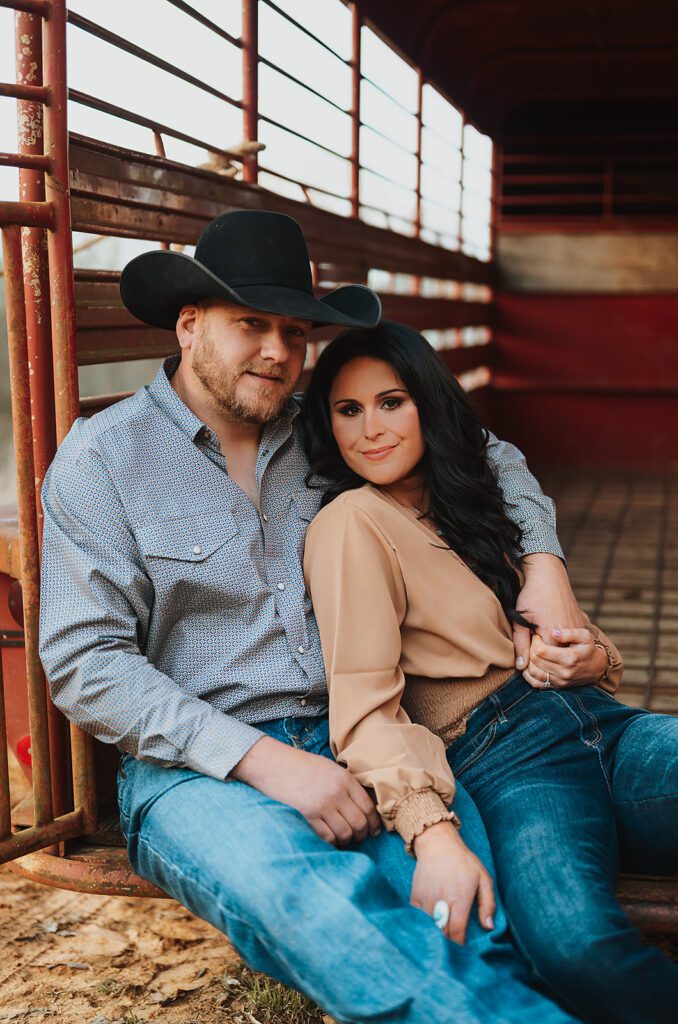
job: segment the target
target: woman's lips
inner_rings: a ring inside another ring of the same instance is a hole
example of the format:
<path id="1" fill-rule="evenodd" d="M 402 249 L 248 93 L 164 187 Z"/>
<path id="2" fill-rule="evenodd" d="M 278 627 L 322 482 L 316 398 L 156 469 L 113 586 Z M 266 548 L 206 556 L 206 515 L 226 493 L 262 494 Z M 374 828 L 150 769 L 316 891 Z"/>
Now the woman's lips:
<path id="1" fill-rule="evenodd" d="M 396 445 L 390 445 L 382 448 L 365 451 L 361 453 L 363 456 L 371 461 L 378 461 L 384 458 L 395 449 Z"/>

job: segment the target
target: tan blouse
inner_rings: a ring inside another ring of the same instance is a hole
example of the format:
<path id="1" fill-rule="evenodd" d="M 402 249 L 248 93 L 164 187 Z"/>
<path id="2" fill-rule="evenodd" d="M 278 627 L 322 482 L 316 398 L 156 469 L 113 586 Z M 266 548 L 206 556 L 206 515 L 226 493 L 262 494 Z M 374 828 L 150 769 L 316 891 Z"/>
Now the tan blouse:
<path id="1" fill-rule="evenodd" d="M 379 812 L 387 828 L 399 831 L 410 850 L 413 839 L 432 823 L 452 818 L 447 809 L 454 795 L 454 780 L 445 755 L 446 745 L 465 731 L 465 719 L 480 702 L 515 674 L 512 629 L 497 597 L 430 529 L 383 491 L 367 485 L 340 495 L 320 512 L 307 531 L 304 565 L 305 577 L 319 626 L 330 697 L 330 735 L 334 755 L 365 786 L 374 791 Z M 621 657 L 595 626 L 588 627 L 612 649 L 616 665 L 608 671 L 608 687 L 614 691 L 621 677 Z"/>

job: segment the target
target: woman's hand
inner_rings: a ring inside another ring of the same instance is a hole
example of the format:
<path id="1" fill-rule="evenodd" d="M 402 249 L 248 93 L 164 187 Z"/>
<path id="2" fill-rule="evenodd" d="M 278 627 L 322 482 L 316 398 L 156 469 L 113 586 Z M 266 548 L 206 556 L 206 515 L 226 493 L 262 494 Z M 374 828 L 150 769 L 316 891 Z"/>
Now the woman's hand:
<path id="1" fill-rule="evenodd" d="M 551 630 L 549 634 L 554 643 L 547 643 L 536 633 L 532 638 L 530 649 L 530 659 L 528 667 L 523 673 L 524 678 L 535 688 L 544 688 L 548 677 L 548 686 L 555 688 L 563 688 L 597 682 L 603 675 L 608 665 L 607 652 L 595 643 L 593 636 L 589 630 L 585 628 Z"/>
<path id="2" fill-rule="evenodd" d="M 442 930 L 448 939 L 464 944 L 468 922 L 473 903 L 477 896 L 479 918 L 482 926 L 488 930 L 494 928 L 495 898 L 492 878 L 479 859 L 466 846 L 452 822 L 444 821 L 428 827 L 414 841 L 414 850 L 417 861 L 411 893 L 411 903 L 432 916 L 435 904 L 442 900 L 449 906 L 449 919 Z"/>
<path id="3" fill-rule="evenodd" d="M 585 620 L 572 590 L 566 568 L 560 559 L 547 553 L 538 553 L 523 557 L 521 564 L 525 581 L 516 601 L 516 607 L 528 621 L 536 624 L 543 633 L 556 628 L 579 628 L 585 626 Z M 531 634 L 526 627 L 514 624 L 513 632 L 517 669 L 523 672 L 529 661 Z"/>

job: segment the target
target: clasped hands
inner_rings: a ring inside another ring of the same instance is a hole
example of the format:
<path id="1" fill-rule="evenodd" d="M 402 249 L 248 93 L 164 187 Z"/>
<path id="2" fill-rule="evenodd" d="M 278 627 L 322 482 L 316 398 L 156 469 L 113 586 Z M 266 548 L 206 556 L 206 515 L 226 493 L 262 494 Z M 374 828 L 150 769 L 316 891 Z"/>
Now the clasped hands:
<path id="1" fill-rule="evenodd" d="M 536 688 L 564 688 L 598 681 L 604 675 L 608 662 L 605 650 L 597 646 L 572 590 L 566 570 L 561 560 L 551 554 L 535 554 L 523 559 L 525 582 L 515 605 L 527 620 L 537 625 L 537 632 L 531 634 L 526 627 L 514 625 L 513 636 L 516 653 L 516 666 L 530 685 Z"/>

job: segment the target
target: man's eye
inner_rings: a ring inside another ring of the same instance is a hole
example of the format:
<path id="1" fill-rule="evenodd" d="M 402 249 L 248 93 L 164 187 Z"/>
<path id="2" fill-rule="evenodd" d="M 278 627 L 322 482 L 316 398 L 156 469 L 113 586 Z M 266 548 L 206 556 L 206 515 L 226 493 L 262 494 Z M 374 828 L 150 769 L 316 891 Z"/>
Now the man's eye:
<path id="1" fill-rule="evenodd" d="M 252 317 L 246 317 L 241 319 L 245 323 L 249 326 L 256 327 L 261 327 L 264 323 L 260 319 Z"/>

